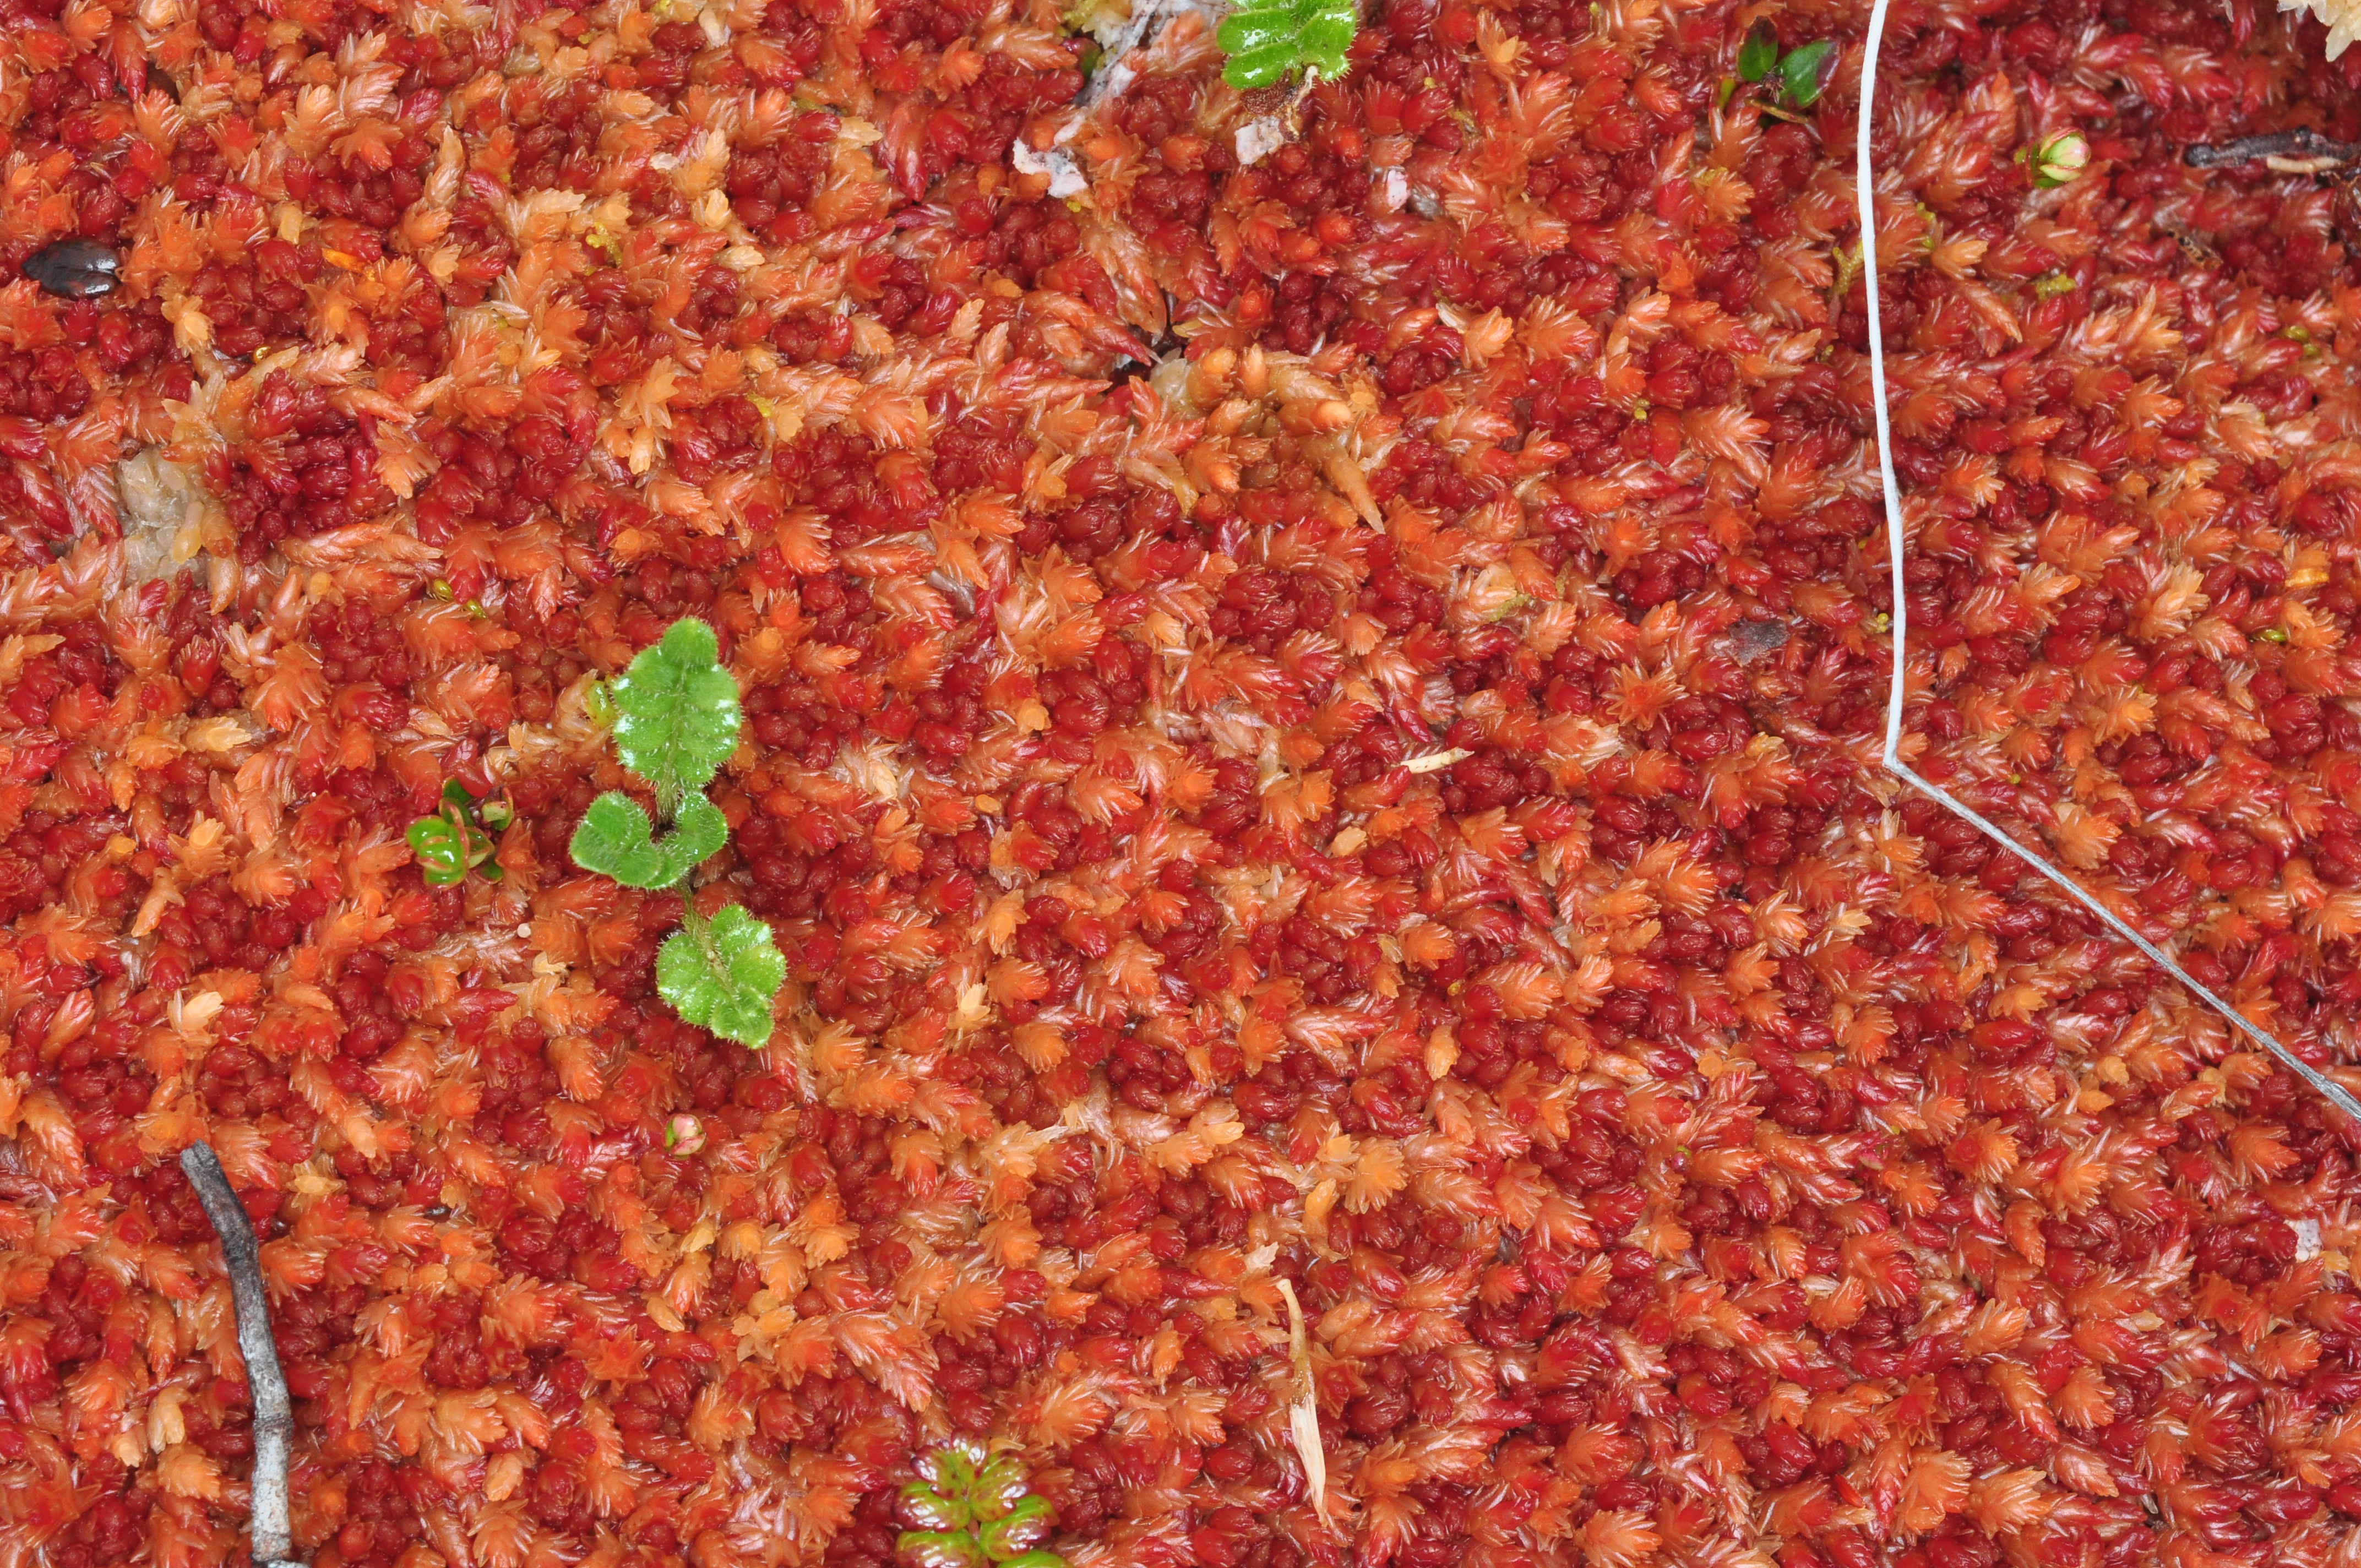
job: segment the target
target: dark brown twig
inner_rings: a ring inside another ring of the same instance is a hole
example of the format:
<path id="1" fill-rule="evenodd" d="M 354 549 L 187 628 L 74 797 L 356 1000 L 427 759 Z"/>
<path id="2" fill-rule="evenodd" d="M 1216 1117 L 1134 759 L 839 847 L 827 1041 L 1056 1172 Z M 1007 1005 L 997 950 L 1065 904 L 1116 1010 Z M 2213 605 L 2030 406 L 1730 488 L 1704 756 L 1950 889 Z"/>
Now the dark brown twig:
<path id="1" fill-rule="evenodd" d="M 2190 167 L 2209 169 L 2260 159 L 2280 172 L 2322 172 L 2351 162 L 2361 154 L 2361 144 L 2334 141 L 2307 128 L 2236 138 L 2217 147 L 2202 144 L 2187 148 L 2183 159 Z"/>
<path id="2" fill-rule="evenodd" d="M 258 1568 L 303 1568 L 291 1559 L 289 1473 L 293 1423 L 290 1396 L 275 1346 L 253 1224 L 209 1145 L 200 1142 L 184 1150 L 180 1162 L 220 1240 L 232 1288 L 238 1343 L 246 1366 L 253 1410 L 254 1463 L 250 1486 L 252 1558 Z"/>

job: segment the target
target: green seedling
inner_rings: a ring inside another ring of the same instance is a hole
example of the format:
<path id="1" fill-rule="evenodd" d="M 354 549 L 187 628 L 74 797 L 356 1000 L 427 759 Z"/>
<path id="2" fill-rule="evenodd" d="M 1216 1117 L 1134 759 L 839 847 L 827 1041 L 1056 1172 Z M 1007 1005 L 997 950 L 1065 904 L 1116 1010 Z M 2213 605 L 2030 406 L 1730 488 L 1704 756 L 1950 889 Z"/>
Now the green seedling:
<path id="1" fill-rule="evenodd" d="M 1030 1495 L 1028 1475 L 1012 1453 L 988 1459 L 981 1442 L 961 1439 L 917 1462 L 922 1479 L 904 1487 L 905 1511 L 924 1528 L 902 1533 L 897 1547 L 925 1568 L 1067 1568 L 1062 1557 L 1037 1548 L 1050 1531 L 1050 1507 L 1044 1498 Z"/>
<path id="2" fill-rule="evenodd" d="M 592 705 L 594 714 L 609 724 L 621 761 L 650 787 L 654 813 L 620 790 L 604 793 L 590 804 L 569 845 L 576 864 L 631 887 L 672 888 L 726 845 L 728 819 L 702 792 L 737 746 L 743 716 L 737 681 L 720 663 L 717 636 L 703 621 L 684 618 L 634 659 L 623 675 L 602 688 Z M 786 979 L 785 962 L 768 927 L 738 905 L 727 905 L 708 920 L 691 903 L 682 927 L 665 939 L 657 956 L 657 989 L 686 1021 L 753 1047 L 766 1045 L 772 1034 L 772 1003 Z"/>
<path id="3" fill-rule="evenodd" d="M 1834 41 L 1818 39 L 1782 53 L 1774 27 L 1766 20 L 1758 22 L 1741 44 L 1737 63 L 1737 82 L 1768 90 L 1772 100 L 1763 105 L 1763 113 L 1776 118 L 1795 118 L 1792 111 L 1810 108 L 1823 93 L 1838 50 Z M 1726 104 L 1735 92 L 1737 84 L 1725 80 L 1719 100 Z"/>

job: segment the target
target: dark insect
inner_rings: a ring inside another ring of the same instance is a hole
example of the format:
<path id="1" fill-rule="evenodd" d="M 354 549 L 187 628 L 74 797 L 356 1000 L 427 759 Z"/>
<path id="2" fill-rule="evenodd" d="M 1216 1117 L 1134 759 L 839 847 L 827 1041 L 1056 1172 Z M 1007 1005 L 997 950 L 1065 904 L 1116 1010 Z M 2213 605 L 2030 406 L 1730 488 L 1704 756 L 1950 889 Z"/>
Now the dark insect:
<path id="1" fill-rule="evenodd" d="M 24 261 L 21 272 L 51 295 L 74 299 L 92 298 L 108 293 L 120 286 L 119 258 L 111 248 L 94 240 L 78 238 L 58 242 L 35 252 Z"/>

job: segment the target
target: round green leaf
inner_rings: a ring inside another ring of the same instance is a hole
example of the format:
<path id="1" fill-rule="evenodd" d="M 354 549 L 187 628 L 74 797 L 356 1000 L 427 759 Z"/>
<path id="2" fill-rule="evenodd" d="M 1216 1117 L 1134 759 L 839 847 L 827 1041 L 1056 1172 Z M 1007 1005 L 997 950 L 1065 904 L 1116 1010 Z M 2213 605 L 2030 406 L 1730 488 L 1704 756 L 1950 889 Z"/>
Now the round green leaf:
<path id="1" fill-rule="evenodd" d="M 693 919 L 664 942 L 656 959 L 659 992 L 686 1021 L 756 1048 L 767 1044 L 774 1028 L 770 1004 L 785 981 L 786 966 L 768 927 L 738 905 L 729 905 L 708 922 Z"/>
<path id="2" fill-rule="evenodd" d="M 1346 69 L 1345 57 L 1356 32 L 1356 20 L 1349 7 L 1330 7 L 1306 20 L 1299 37 L 1298 51 L 1304 63 L 1317 68 L 1323 80 L 1342 76 Z"/>
<path id="3" fill-rule="evenodd" d="M 1738 56 L 1737 68 L 1739 79 L 1749 83 L 1760 82 L 1772 71 L 1780 56 L 1776 31 L 1767 19 L 1756 23 L 1741 44 Z"/>
<path id="4" fill-rule="evenodd" d="M 595 799 L 580 822 L 568 848 L 577 865 L 631 887 L 652 888 L 668 884 L 665 857 L 653 840 L 653 825 L 646 811 L 621 792 L 608 791 Z"/>
<path id="5" fill-rule="evenodd" d="M 1343 75 L 1346 68 L 1345 55 L 1356 30 L 1357 13 L 1351 0 L 1296 0 L 1295 4 L 1250 4 L 1224 19 L 1216 37 L 1229 58 L 1224 71 L 1225 82 L 1242 90 L 1269 86 L 1298 68 L 1312 67 L 1325 80 Z"/>
<path id="6" fill-rule="evenodd" d="M 1784 93 L 1787 98 L 1800 107 L 1808 107 L 1817 101 L 1823 89 L 1823 77 L 1836 50 L 1833 41 L 1823 40 L 1799 47 L 1780 60 L 1778 70 Z"/>
<path id="7" fill-rule="evenodd" d="M 1004 1519 L 1029 1492 L 1029 1475 L 1016 1454 L 1004 1453 L 979 1471 L 972 1492 L 978 1519 L 988 1521 Z"/>
<path id="8" fill-rule="evenodd" d="M 659 642 L 642 652 L 609 689 L 617 712 L 613 733 L 624 764 L 654 786 L 660 806 L 667 806 L 704 786 L 736 748 L 742 718 L 738 683 L 719 663 L 716 635 L 703 621 L 688 617 L 673 624 Z"/>
<path id="9" fill-rule="evenodd" d="M 723 848 L 729 837 L 728 820 L 719 808 L 701 795 L 687 798 L 675 821 L 673 834 L 657 842 L 666 855 L 672 881 L 676 882 Z"/>
<path id="10" fill-rule="evenodd" d="M 1295 63 L 1295 52 L 1292 40 L 1273 43 L 1254 52 L 1234 54 L 1224 67 L 1224 79 L 1231 85 L 1241 90 L 1251 90 L 1269 86 L 1280 80 Z"/>
<path id="11" fill-rule="evenodd" d="M 1224 20 L 1217 30 L 1217 38 L 1223 48 L 1234 56 L 1257 51 L 1291 40 L 1295 28 L 1293 17 L 1283 10 L 1238 11 Z"/>
<path id="12" fill-rule="evenodd" d="M 691 795 L 684 803 L 672 833 L 655 839 L 648 814 L 627 795 L 611 790 L 595 799 L 569 845 L 576 864 L 630 886 L 653 889 L 672 886 L 726 844 L 729 826 L 721 810 L 702 795 Z"/>
<path id="13" fill-rule="evenodd" d="M 957 1499 L 964 1506 L 974 1479 L 974 1466 L 983 1457 L 981 1446 L 955 1440 L 919 1457 L 916 1463 L 917 1471 L 944 1497 Z"/>

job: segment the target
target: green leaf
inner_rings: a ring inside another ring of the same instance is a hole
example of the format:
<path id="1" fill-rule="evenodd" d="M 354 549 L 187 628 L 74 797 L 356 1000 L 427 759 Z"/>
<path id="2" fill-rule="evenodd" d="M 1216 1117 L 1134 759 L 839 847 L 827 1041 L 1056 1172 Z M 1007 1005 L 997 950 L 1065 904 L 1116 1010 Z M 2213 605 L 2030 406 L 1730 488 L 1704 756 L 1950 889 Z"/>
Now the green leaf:
<path id="1" fill-rule="evenodd" d="M 1737 70 L 1740 80 L 1749 83 L 1759 82 L 1773 70 L 1779 59 L 1779 47 L 1775 29 L 1768 20 L 1757 22 L 1741 44 L 1738 55 Z"/>
<path id="2" fill-rule="evenodd" d="M 609 689 L 618 712 L 613 733 L 623 762 L 654 787 L 660 812 L 670 816 L 683 797 L 704 787 L 736 748 L 741 719 L 740 694 L 736 681 L 719 663 L 716 635 L 702 620 L 688 617 L 674 623 L 659 642 L 642 652 Z"/>
<path id="3" fill-rule="evenodd" d="M 414 819 L 405 836 L 421 867 L 422 877 L 430 886 L 453 886 L 466 880 L 468 864 L 463 829 L 441 816 Z"/>
<path id="4" fill-rule="evenodd" d="M 1352 0 L 1250 0 L 1221 23 L 1216 38 L 1229 58 L 1223 75 L 1232 87 L 1246 90 L 1269 86 L 1297 69 L 1311 69 L 1323 80 L 1334 80 L 1346 73 L 1347 53 L 1357 30 L 1357 13 Z"/>
<path id="5" fill-rule="evenodd" d="M 1823 75 L 1837 49 L 1833 41 L 1822 40 L 1803 46 L 1786 54 L 1777 64 L 1783 91 L 1789 100 L 1800 107 L 1809 107 L 1819 97 L 1823 89 Z"/>
<path id="6" fill-rule="evenodd" d="M 691 795 L 682 806 L 672 833 L 658 840 L 648 814 L 626 795 L 611 790 L 594 799 L 569 843 L 576 864 L 627 885 L 642 888 L 668 888 L 724 846 L 728 834 L 727 818 L 703 795 Z"/>
<path id="7" fill-rule="evenodd" d="M 708 923 L 694 916 L 665 941 L 658 952 L 656 970 L 658 992 L 686 1021 L 758 1049 L 768 1043 L 773 1031 L 772 1002 L 785 981 L 786 966 L 768 927 L 740 906 L 727 905 Z"/>

